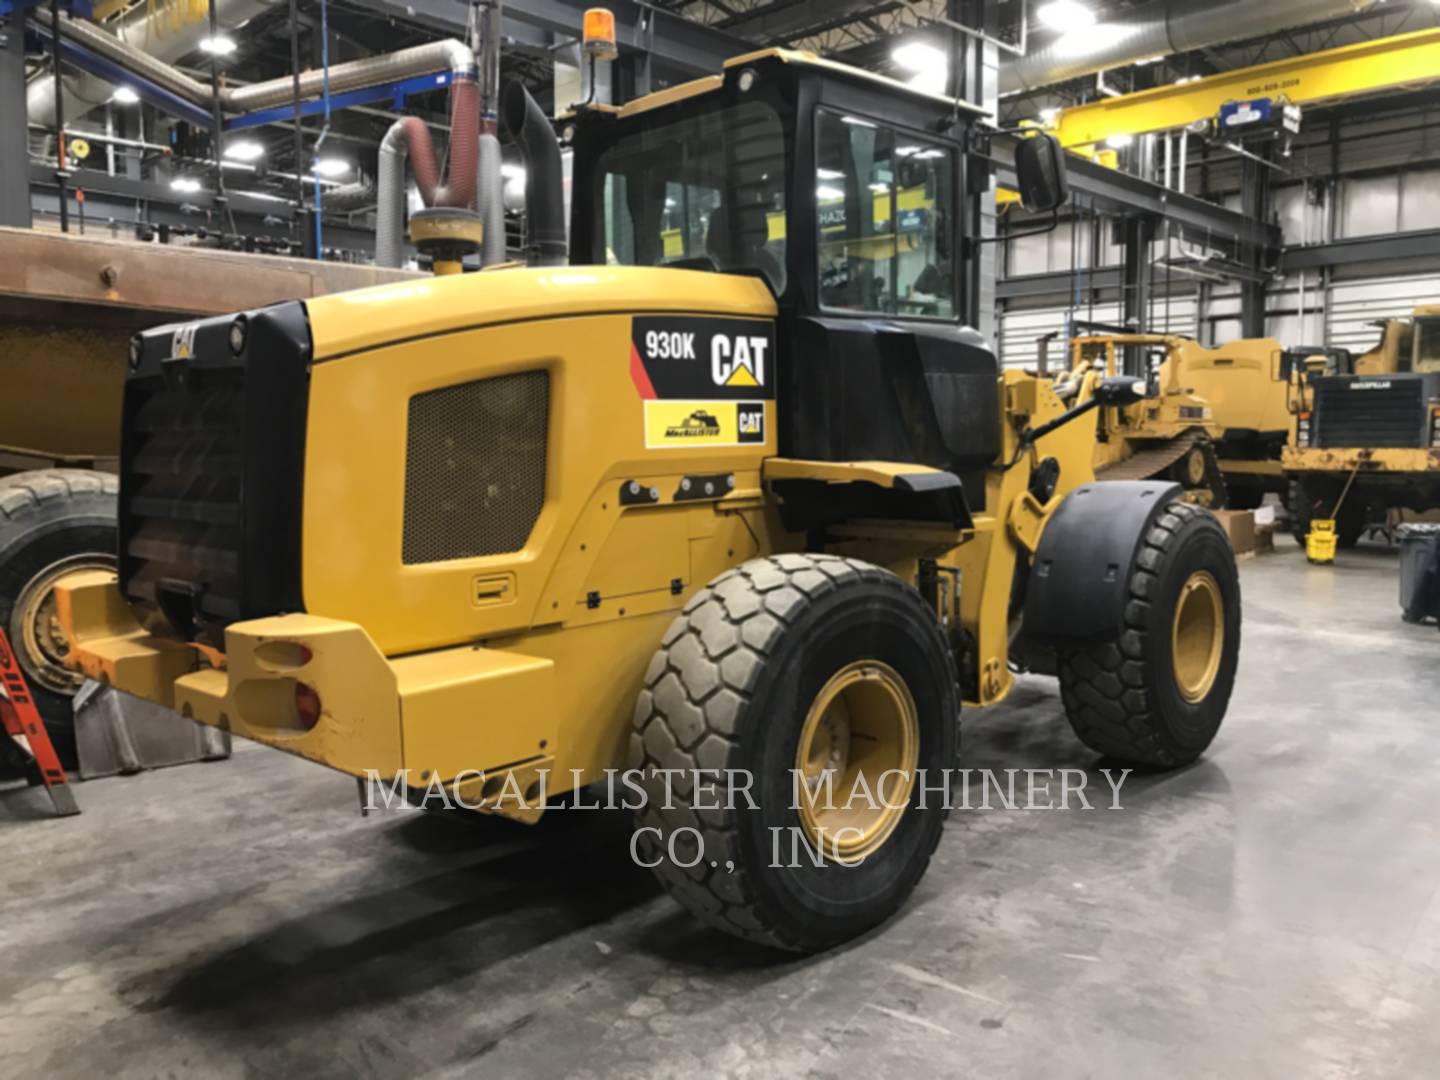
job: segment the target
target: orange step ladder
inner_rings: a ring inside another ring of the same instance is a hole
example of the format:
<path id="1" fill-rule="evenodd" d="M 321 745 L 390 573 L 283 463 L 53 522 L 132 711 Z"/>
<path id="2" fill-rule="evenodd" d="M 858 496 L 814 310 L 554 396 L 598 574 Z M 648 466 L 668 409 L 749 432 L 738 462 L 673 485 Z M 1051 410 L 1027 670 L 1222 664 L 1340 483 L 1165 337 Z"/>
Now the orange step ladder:
<path id="1" fill-rule="evenodd" d="M 0 700 L 0 722 L 6 735 L 10 737 L 34 760 L 57 816 L 70 816 L 81 813 L 51 741 L 35 706 L 28 687 L 4 630 L 0 629 Z"/>

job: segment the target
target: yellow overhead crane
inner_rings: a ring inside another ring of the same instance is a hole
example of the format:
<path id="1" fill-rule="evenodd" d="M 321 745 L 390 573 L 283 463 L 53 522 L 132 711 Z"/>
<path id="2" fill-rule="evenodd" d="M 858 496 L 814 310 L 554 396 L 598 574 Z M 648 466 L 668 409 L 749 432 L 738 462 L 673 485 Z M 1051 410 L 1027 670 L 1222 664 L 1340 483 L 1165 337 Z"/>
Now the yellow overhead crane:
<path id="1" fill-rule="evenodd" d="M 1094 147 L 1116 136 L 1135 136 L 1184 128 L 1198 120 L 1214 118 L 1228 103 L 1266 98 L 1306 105 L 1440 81 L 1440 29 L 1428 29 L 1282 60 L 1200 79 L 1097 101 L 1063 110 L 1055 119 L 1052 130 L 1068 150 Z"/>

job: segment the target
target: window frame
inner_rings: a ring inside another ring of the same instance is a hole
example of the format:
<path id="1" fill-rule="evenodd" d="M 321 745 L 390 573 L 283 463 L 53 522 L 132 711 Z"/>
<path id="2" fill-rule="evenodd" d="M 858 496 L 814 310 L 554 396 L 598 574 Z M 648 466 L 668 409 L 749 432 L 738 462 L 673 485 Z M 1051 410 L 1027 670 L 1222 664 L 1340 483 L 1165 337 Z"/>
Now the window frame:
<path id="1" fill-rule="evenodd" d="M 811 174 L 807 177 L 796 176 L 799 182 L 808 182 L 812 193 L 818 190 L 821 153 L 820 145 L 822 116 L 827 114 L 843 124 L 846 115 L 888 132 L 898 141 L 901 134 L 944 152 L 949 161 L 949 201 L 955 209 L 961 205 L 962 164 L 959 146 L 953 141 L 929 132 L 878 117 L 864 110 L 823 101 L 813 107 L 810 117 L 811 139 Z M 818 196 L 812 194 L 810 203 L 814 208 L 814 217 L 809 229 L 814 245 L 813 285 L 817 312 L 827 317 L 862 319 L 889 319 L 959 326 L 965 322 L 961 305 L 962 283 L 959 271 L 951 273 L 950 315 L 928 315 L 876 310 L 858 311 L 826 305 L 823 299 L 821 253 L 823 243 Z M 893 170 L 890 191 L 892 221 L 895 237 L 899 237 L 898 170 Z M 951 252 L 952 266 L 960 267 L 960 251 Z M 892 284 L 898 271 L 898 253 L 892 260 Z M 952 243 L 958 247 L 963 241 L 958 237 L 952 237 Z M 950 211 L 952 222 L 957 210 Z"/>

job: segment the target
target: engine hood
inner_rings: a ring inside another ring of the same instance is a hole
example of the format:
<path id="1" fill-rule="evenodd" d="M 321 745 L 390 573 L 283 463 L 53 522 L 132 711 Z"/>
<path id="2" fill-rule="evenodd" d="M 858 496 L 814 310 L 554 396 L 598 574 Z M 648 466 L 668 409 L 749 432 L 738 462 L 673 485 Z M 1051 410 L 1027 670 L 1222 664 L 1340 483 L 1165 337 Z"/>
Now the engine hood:
<path id="1" fill-rule="evenodd" d="M 393 343 L 490 325 L 596 314 L 675 312 L 773 318 L 777 312 L 774 296 L 759 278 L 696 271 L 639 267 L 574 267 L 506 270 L 414 280 L 324 296 L 307 301 L 315 362 L 327 361 Z"/>

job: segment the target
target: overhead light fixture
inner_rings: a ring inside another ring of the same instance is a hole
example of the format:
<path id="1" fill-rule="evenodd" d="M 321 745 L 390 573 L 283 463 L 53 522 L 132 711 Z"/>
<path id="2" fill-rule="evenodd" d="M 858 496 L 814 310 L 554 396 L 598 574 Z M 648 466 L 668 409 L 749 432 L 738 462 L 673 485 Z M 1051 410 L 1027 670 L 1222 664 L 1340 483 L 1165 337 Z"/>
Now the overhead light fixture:
<path id="1" fill-rule="evenodd" d="M 832 201 L 844 199 L 845 194 L 843 190 L 838 188 L 822 185 L 817 188 L 817 198 L 823 201 Z"/>
<path id="2" fill-rule="evenodd" d="M 121 105 L 133 105 L 139 103 L 140 99 L 139 95 L 132 87 L 124 85 L 119 85 L 115 89 L 110 98 L 111 102 Z"/>
<path id="3" fill-rule="evenodd" d="M 237 47 L 236 42 L 231 38 L 223 34 L 216 34 L 203 38 L 199 43 L 199 49 L 208 54 L 218 56 L 226 56 L 234 53 Z"/>
<path id="4" fill-rule="evenodd" d="M 242 139 L 232 142 L 228 142 L 224 149 L 224 157 L 242 162 L 254 162 L 265 154 L 265 149 L 263 145 L 255 140 Z"/>
<path id="5" fill-rule="evenodd" d="M 186 176 L 174 177 L 170 184 L 171 190 L 183 193 L 194 193 L 199 192 L 202 188 L 201 182 L 197 178 Z"/>
<path id="6" fill-rule="evenodd" d="M 939 65 L 920 72 L 908 79 L 907 84 L 912 88 L 925 93 L 936 95 L 944 95 L 948 82 L 948 67 L 944 65 Z"/>
<path id="7" fill-rule="evenodd" d="M 1048 126 L 1053 125 L 1060 115 L 1061 110 L 1057 107 L 1050 107 L 1042 110 L 1039 115 L 1041 122 Z"/>
<path id="8" fill-rule="evenodd" d="M 1076 0 L 1052 0 L 1038 7 L 1036 14 L 1042 25 L 1049 29 L 1062 33 L 1068 33 L 1092 27 L 1097 21 L 1094 11 L 1087 5 Z"/>
<path id="9" fill-rule="evenodd" d="M 924 72 L 937 67 L 943 69 L 948 66 L 946 54 L 938 47 L 923 41 L 909 41 L 896 46 L 891 53 L 892 59 L 899 67 L 911 72 Z"/>
<path id="10" fill-rule="evenodd" d="M 1106 140 L 1106 146 L 1112 149 L 1120 150 L 1130 146 L 1134 143 L 1134 135 L 1126 133 L 1111 135 Z"/>
<path id="11" fill-rule="evenodd" d="M 352 167 L 350 163 L 341 158 L 319 158 L 314 164 L 313 170 L 316 175 L 325 178 L 334 178 L 348 174 Z"/>
<path id="12" fill-rule="evenodd" d="M 831 169 L 822 167 L 817 169 L 817 177 L 824 180 L 843 180 L 845 177 L 845 173 L 839 170 Z"/>

